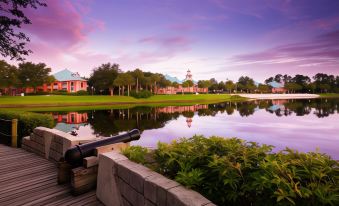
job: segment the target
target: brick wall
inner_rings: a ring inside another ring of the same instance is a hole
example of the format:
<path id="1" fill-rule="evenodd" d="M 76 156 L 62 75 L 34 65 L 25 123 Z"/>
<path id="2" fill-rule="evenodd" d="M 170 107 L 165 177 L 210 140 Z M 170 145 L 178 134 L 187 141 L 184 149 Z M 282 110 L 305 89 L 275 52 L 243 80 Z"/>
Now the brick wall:
<path id="1" fill-rule="evenodd" d="M 133 162 L 129 160 L 124 156 L 116 152 L 110 152 L 99 155 L 99 167 L 97 187 L 97 197 L 106 205 L 141 206 L 192 206 L 212 206 L 214 204 L 200 194 L 192 190 L 187 189 L 178 183 L 159 174 L 142 165 Z"/>

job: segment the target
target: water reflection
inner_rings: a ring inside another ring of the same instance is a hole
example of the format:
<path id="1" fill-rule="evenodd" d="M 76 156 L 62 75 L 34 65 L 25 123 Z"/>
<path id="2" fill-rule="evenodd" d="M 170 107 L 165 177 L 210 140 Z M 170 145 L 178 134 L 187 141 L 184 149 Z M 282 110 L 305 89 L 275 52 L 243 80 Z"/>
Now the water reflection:
<path id="1" fill-rule="evenodd" d="M 256 142 L 271 144 L 280 149 L 289 146 L 304 151 L 314 150 L 316 147 L 320 147 L 322 151 L 339 156 L 339 152 L 333 145 L 339 145 L 338 110 L 339 99 L 313 99 L 311 100 L 272 100 L 237 102 L 226 102 L 217 104 L 184 106 L 152 107 L 136 107 L 128 109 L 119 109 L 64 113 L 60 112 L 53 113 L 55 120 L 57 123 L 56 128 L 65 132 L 70 132 L 75 129 L 78 136 L 95 137 L 106 137 L 114 135 L 136 128 L 140 129 L 143 133 L 141 139 L 133 144 L 140 144 L 146 146 L 155 147 L 158 140 L 168 142 L 173 139 L 184 136 L 188 137 L 197 134 L 202 134 L 206 136 L 214 135 L 225 136 L 235 136 Z"/>

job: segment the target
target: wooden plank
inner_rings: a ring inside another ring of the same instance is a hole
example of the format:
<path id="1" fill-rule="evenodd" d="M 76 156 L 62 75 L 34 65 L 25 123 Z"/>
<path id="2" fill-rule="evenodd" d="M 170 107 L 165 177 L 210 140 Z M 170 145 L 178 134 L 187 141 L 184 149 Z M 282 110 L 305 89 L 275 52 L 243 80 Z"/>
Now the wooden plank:
<path id="1" fill-rule="evenodd" d="M 82 194 L 96 188 L 97 174 L 98 170 L 98 166 L 88 168 L 80 167 L 73 169 L 72 168 L 71 177 L 72 194 L 77 195 Z"/>
<path id="2" fill-rule="evenodd" d="M 91 157 L 87 157 L 83 159 L 83 166 L 86 168 L 92 167 L 98 165 L 99 160 L 97 156 L 89 156 Z"/>
<path id="3" fill-rule="evenodd" d="M 71 195 L 71 187 L 69 184 L 63 185 L 57 185 L 57 168 L 55 164 L 35 154 L 16 148 L 0 145 L 0 205 L 49 205 L 103 205 L 96 199 L 96 195 L 94 190 L 79 196 L 75 197 Z M 91 185 L 97 185 L 93 183 L 94 176 L 96 179 L 97 165 L 89 171 L 77 171 L 76 176 L 78 179 L 77 184 L 82 184 L 82 189 Z M 91 184 L 84 184 L 90 180 Z"/>
<path id="4" fill-rule="evenodd" d="M 115 151 L 121 151 L 121 150 L 126 148 L 127 146 L 128 148 L 128 144 L 124 143 L 114 143 L 116 144 L 112 144 L 99 147 L 96 148 L 94 153 L 95 153 L 96 157 L 97 156 L 102 153 L 110 152 L 114 150 Z"/>

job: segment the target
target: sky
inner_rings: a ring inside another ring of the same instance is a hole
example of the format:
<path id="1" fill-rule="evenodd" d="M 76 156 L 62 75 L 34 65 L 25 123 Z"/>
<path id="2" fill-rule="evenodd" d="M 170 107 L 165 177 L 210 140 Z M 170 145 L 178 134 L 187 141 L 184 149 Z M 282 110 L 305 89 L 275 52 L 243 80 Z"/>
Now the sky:
<path id="1" fill-rule="evenodd" d="M 279 73 L 292 75 L 301 74 L 312 76 L 318 72 L 339 75 L 339 0 L 333 0 L 46 0 L 48 6 L 44 8 L 25 10 L 32 21 L 32 25 L 25 25 L 22 29 L 30 36 L 31 41 L 27 46 L 34 52 L 25 59 L 36 63 L 44 62 L 55 72 L 67 68 L 84 76 L 89 76 L 93 69 L 107 62 L 118 63 L 123 71 L 132 70 L 139 68 L 145 71 L 157 72 L 184 79 L 187 69 L 191 70 L 195 80 L 215 78 L 220 81 L 229 79 L 236 80 L 243 75 L 248 75 L 258 81 L 262 81 L 269 77 Z"/>

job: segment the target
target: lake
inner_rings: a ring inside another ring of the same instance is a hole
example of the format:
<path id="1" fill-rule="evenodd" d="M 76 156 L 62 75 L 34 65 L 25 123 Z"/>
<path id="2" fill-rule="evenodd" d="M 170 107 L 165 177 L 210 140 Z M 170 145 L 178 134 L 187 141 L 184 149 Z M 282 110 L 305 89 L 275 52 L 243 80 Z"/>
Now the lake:
<path id="1" fill-rule="evenodd" d="M 120 109 L 66 112 L 52 112 L 56 123 L 56 129 L 66 132 L 76 131 L 77 135 L 82 137 L 99 138 L 112 136 L 135 128 L 139 128 L 142 132 L 141 139 L 130 144 L 144 146 L 152 148 L 156 147 L 158 141 L 167 142 L 183 137 L 190 137 L 197 134 L 208 137 L 213 135 L 225 137 L 236 137 L 247 140 L 275 146 L 275 151 L 289 147 L 303 152 L 314 151 L 318 148 L 321 152 L 329 154 L 335 159 L 339 159 L 339 99 L 306 99 L 302 100 L 266 100 L 242 102 L 225 102 L 216 104 L 183 106 L 149 107 L 136 107 L 128 109 Z"/>

